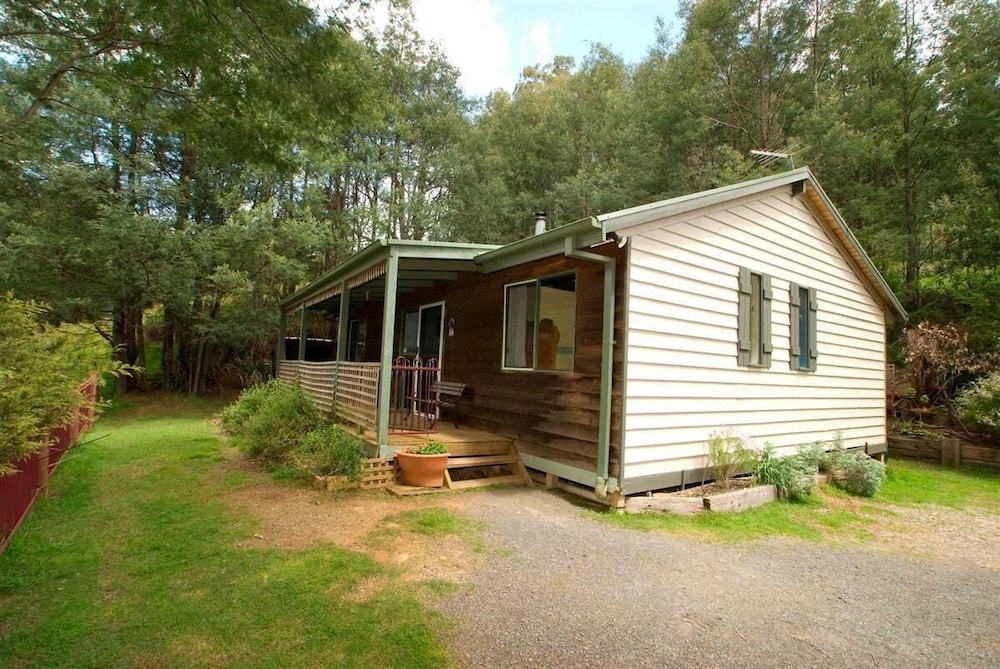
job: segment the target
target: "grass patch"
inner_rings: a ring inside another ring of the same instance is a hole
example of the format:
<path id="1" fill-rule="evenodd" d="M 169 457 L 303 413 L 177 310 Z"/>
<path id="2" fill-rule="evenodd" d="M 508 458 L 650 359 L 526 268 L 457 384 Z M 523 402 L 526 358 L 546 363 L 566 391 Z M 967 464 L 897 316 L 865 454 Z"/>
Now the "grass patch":
<path id="1" fill-rule="evenodd" d="M 864 532 L 864 526 L 872 521 L 866 517 L 840 509 L 823 500 L 832 499 L 825 491 L 802 502 L 776 502 L 739 513 L 703 513 L 693 516 L 649 513 L 643 514 L 613 514 L 595 511 L 589 512 L 600 518 L 618 525 L 645 531 L 661 531 L 691 535 L 732 543 L 757 540 L 773 536 L 789 536 L 811 541 L 820 541 L 834 532 L 854 535 Z"/>
<path id="2" fill-rule="evenodd" d="M 248 482 L 244 474 L 223 471 L 217 460 L 222 446 L 208 420 L 222 403 L 156 396 L 130 402 L 98 423 L 93 435 L 107 434 L 106 438 L 73 452 L 53 479 L 51 499 L 40 501 L 6 553 L 0 557 L 0 653 L 5 667 L 117 667 L 236 666 L 441 667 L 451 661 L 435 636 L 445 621 L 424 609 L 412 589 L 387 588 L 362 603 L 350 597 L 362 580 L 396 577 L 366 555 L 328 545 L 301 551 L 239 547 L 259 529 L 253 517 L 235 512 L 219 501 L 227 491 Z"/>
<path id="3" fill-rule="evenodd" d="M 481 523 L 464 518 L 446 509 L 437 506 L 423 509 L 416 509 L 389 515 L 382 519 L 379 526 L 370 532 L 366 538 L 366 544 L 375 547 L 385 547 L 404 532 L 409 532 L 434 537 L 451 535 L 460 537 L 477 553 L 483 552 L 487 547 L 480 535 L 482 527 Z"/>
<path id="4" fill-rule="evenodd" d="M 978 467 L 964 467 L 956 470 L 930 464 L 895 459 L 889 462 L 886 481 L 877 499 L 896 504 L 933 504 L 953 508 L 976 508 L 1000 515 L 1000 470 Z"/>

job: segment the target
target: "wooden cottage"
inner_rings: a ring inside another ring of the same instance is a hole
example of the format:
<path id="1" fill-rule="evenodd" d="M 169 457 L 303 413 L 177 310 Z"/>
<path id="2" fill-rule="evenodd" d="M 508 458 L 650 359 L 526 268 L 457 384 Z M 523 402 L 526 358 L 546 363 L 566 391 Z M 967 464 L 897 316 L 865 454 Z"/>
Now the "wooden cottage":
<path id="1" fill-rule="evenodd" d="M 368 430 L 373 451 L 389 458 L 405 435 L 454 425 L 512 442 L 525 466 L 613 503 L 626 496 L 702 480 L 709 433 L 730 426 L 760 442 L 788 448 L 841 435 L 846 446 L 881 452 L 885 447 L 886 321 L 905 318 L 904 310 L 807 168 L 582 220 L 502 247 L 381 239 L 289 297 L 281 304 L 288 335 L 279 351 L 279 377 L 298 381 L 329 411 Z M 441 417 L 439 388 L 462 391 Z"/>

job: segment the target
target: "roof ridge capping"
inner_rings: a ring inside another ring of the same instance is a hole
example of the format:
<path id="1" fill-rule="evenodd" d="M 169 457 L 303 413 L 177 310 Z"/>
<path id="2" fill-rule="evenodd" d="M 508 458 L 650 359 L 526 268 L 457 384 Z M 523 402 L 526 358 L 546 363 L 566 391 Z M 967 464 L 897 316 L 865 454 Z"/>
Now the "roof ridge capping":
<path id="1" fill-rule="evenodd" d="M 827 225 L 847 251 L 878 298 L 901 320 L 906 321 L 908 316 L 904 308 L 836 208 L 830 200 L 809 168 L 803 167 L 797 169 L 727 186 L 689 194 L 596 216 L 606 235 L 645 223 L 703 208 L 717 205 L 801 181 L 808 183 L 805 195 L 807 203 Z"/>

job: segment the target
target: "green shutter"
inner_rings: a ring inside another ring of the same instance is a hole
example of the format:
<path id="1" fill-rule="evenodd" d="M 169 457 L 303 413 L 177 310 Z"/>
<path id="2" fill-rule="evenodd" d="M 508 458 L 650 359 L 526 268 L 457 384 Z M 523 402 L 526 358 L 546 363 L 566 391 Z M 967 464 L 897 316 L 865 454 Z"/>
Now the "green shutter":
<path id="1" fill-rule="evenodd" d="M 761 274 L 761 336 L 762 350 L 761 363 L 764 368 L 770 368 L 773 348 L 772 341 L 771 304 L 773 297 L 770 276 Z"/>
<path id="2" fill-rule="evenodd" d="M 808 291 L 808 334 L 809 356 L 809 371 L 815 371 L 817 367 L 818 352 L 817 337 L 817 320 L 818 304 L 816 290 L 810 288 Z"/>
<path id="3" fill-rule="evenodd" d="M 800 310 L 801 306 L 800 302 L 799 287 L 797 283 L 790 283 L 789 291 L 790 313 L 790 344 L 789 348 L 790 364 L 790 369 L 795 370 L 799 370 L 799 362 L 800 350 L 799 341 L 800 335 L 799 326 Z"/>
<path id="4" fill-rule="evenodd" d="M 750 314 L 751 282 L 749 268 L 740 267 L 738 278 L 738 365 L 748 367 L 750 359 Z"/>

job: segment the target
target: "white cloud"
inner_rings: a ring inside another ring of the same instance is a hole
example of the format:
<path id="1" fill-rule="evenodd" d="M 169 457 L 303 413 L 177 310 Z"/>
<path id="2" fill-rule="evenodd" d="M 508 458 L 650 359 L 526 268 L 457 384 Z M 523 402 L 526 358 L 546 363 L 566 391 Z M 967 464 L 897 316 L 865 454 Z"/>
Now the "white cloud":
<path id="1" fill-rule="evenodd" d="M 542 65 L 550 62 L 554 56 L 552 24 L 546 20 L 538 20 L 528 24 L 519 44 L 518 61 L 526 65 Z"/>
<path id="2" fill-rule="evenodd" d="M 458 68 L 461 73 L 459 84 L 468 95 L 484 96 L 499 88 L 512 90 L 520 73 L 520 67 L 513 64 L 511 40 L 508 30 L 501 25 L 500 10 L 494 0 L 410 0 L 417 30 L 424 39 L 438 44 L 451 64 Z M 381 30 L 388 22 L 388 4 L 375 1 L 364 13 L 355 5 L 338 0 L 308 0 L 321 12 L 338 12 L 354 21 L 365 17 L 376 30 Z M 520 53 L 541 54 L 552 51 L 547 47 L 549 28 L 533 24 L 521 45 L 518 62 L 525 62 Z M 532 57 L 541 62 L 546 62 L 552 57 Z"/>
<path id="3" fill-rule="evenodd" d="M 516 81 L 517 73 L 512 74 L 510 37 L 508 31 L 500 24 L 500 10 L 491 0 L 413 0 L 412 5 L 418 30 L 425 39 L 436 41 L 441 47 L 449 61 L 461 71 L 460 84 L 468 94 L 482 96 L 498 88 L 511 89 Z"/>

